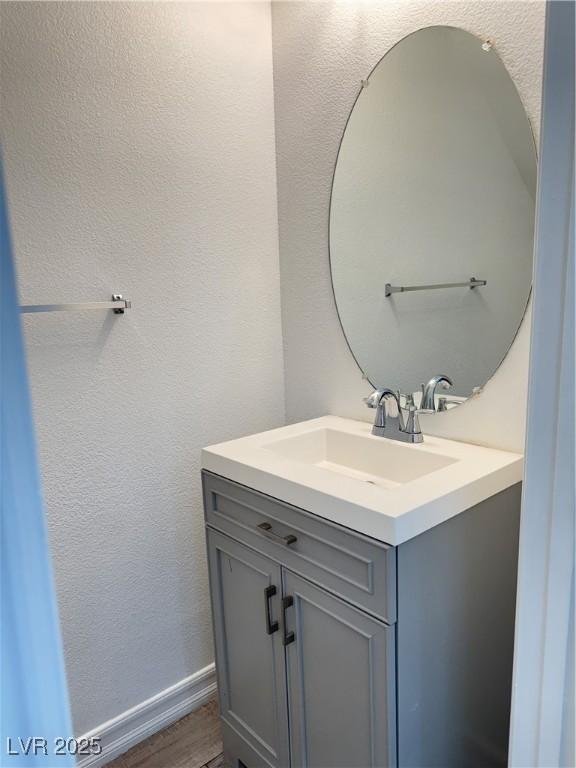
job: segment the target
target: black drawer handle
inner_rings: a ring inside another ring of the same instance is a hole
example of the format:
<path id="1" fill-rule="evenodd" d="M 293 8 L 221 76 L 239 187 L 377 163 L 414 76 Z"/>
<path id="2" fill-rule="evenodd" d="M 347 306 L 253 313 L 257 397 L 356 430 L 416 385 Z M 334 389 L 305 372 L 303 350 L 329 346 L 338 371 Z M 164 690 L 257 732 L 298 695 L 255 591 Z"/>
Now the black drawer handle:
<path id="1" fill-rule="evenodd" d="M 282 536 L 274 532 L 270 523 L 266 522 L 261 522 L 257 527 L 262 534 L 274 542 L 285 546 L 289 546 L 297 542 L 297 537 L 291 534 L 284 536 Z"/>
<path id="2" fill-rule="evenodd" d="M 291 643 L 295 641 L 295 633 L 292 631 L 288 632 L 287 630 L 286 609 L 293 606 L 294 601 L 292 596 L 287 596 L 282 599 L 282 608 L 283 630 L 283 645 L 286 646 Z"/>
<path id="3" fill-rule="evenodd" d="M 279 625 L 277 621 L 273 622 L 271 618 L 270 604 L 270 600 L 277 592 L 277 588 L 273 585 L 267 586 L 264 591 L 265 599 L 266 627 L 267 634 L 271 635 L 279 629 Z"/>

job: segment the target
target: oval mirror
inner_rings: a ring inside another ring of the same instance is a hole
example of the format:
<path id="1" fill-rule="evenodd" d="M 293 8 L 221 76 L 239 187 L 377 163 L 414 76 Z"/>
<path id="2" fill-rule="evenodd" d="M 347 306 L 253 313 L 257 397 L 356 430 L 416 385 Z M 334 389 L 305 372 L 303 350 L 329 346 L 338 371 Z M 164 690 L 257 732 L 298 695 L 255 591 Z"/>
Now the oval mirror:
<path id="1" fill-rule="evenodd" d="M 451 393 L 465 397 L 491 377 L 510 348 L 523 316 L 531 288 L 536 176 L 536 153 L 530 124 L 511 78 L 491 44 L 455 27 L 428 27 L 405 37 L 382 58 L 363 84 L 347 122 L 334 173 L 330 210 L 330 254 L 332 281 L 339 317 L 352 354 L 372 385 L 415 392 L 435 374 L 446 374 L 454 381 Z"/>

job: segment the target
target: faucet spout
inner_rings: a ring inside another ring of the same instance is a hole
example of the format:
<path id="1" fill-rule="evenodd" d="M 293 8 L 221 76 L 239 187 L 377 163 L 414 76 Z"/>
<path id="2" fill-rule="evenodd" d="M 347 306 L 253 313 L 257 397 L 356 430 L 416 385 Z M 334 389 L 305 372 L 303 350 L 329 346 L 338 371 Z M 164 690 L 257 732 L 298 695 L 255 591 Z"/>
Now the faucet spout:
<path id="1" fill-rule="evenodd" d="M 377 409 L 372 430 L 372 435 L 391 437 L 394 439 L 402 439 L 396 436 L 397 433 L 404 433 L 405 428 L 404 421 L 399 394 L 388 388 L 385 388 L 375 391 L 367 398 L 365 398 L 365 402 L 368 407 Z M 386 403 L 389 398 L 395 399 L 397 409 L 397 416 L 392 416 L 387 413 L 387 408 Z"/>
<path id="2" fill-rule="evenodd" d="M 422 397 L 420 405 L 420 410 L 425 411 L 436 411 L 436 406 L 435 402 L 436 390 L 440 384 L 445 391 L 452 386 L 453 382 L 447 375 L 441 374 L 431 378 L 426 385 L 422 385 Z"/>

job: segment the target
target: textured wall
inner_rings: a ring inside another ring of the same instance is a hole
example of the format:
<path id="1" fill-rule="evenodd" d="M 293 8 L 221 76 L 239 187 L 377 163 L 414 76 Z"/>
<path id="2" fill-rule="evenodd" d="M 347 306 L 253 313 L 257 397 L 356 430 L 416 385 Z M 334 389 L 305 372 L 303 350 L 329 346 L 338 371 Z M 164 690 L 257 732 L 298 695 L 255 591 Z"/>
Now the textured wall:
<path id="1" fill-rule="evenodd" d="M 544 14 L 543 2 L 408 2 L 362 3 L 273 3 L 274 78 L 283 326 L 288 420 L 293 421 L 328 413 L 367 419 L 371 416 L 360 400 L 369 390 L 351 356 L 339 326 L 330 283 L 328 256 L 328 211 L 332 173 L 340 138 L 360 84 L 383 54 L 402 37 L 421 27 L 436 24 L 455 25 L 492 41 L 515 82 L 535 131 L 539 123 Z M 530 320 L 527 316 L 505 361 L 480 396 L 447 414 L 421 418 L 424 431 L 512 450 L 523 450 Z"/>
<path id="2" fill-rule="evenodd" d="M 139 3 L 48 3 L 1 3 L 3 147 L 22 302 L 27 303 L 106 299 L 115 290 L 132 298 L 135 307 L 123 317 L 95 313 L 26 316 L 25 325 L 45 493 L 76 733 L 85 732 L 213 661 L 199 481 L 200 446 L 279 425 L 284 421 L 275 181 L 270 8 L 265 4 Z"/>

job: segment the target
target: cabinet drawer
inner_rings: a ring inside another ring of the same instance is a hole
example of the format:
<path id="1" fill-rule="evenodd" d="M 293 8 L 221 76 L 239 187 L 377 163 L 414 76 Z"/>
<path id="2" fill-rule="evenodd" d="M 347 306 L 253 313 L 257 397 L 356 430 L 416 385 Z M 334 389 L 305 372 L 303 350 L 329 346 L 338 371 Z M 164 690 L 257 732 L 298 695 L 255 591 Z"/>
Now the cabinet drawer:
<path id="1" fill-rule="evenodd" d="M 205 515 L 207 524 L 260 551 L 286 567 L 389 623 L 396 621 L 396 552 L 395 548 L 361 535 L 273 498 L 207 472 L 203 472 L 204 500 Z"/>

